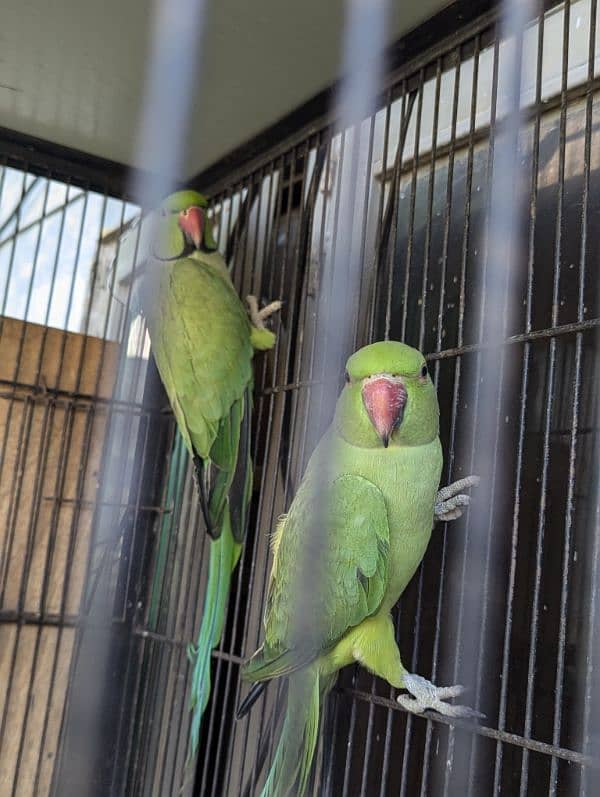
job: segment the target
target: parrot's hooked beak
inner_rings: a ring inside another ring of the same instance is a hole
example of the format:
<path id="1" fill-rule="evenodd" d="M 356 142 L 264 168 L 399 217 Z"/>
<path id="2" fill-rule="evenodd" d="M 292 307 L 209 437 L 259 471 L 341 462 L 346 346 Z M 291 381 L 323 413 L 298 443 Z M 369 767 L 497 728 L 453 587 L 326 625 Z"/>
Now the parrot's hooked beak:
<path id="1" fill-rule="evenodd" d="M 204 212 L 202 208 L 196 206 L 192 206 L 180 212 L 178 220 L 179 226 L 188 240 L 192 243 L 196 249 L 200 249 L 202 243 L 204 228 Z"/>
<path id="2" fill-rule="evenodd" d="M 385 448 L 387 448 L 392 434 L 402 421 L 407 398 L 406 389 L 401 379 L 387 374 L 377 374 L 364 380 L 362 388 L 362 396 L 364 404 L 370 419 Z"/>

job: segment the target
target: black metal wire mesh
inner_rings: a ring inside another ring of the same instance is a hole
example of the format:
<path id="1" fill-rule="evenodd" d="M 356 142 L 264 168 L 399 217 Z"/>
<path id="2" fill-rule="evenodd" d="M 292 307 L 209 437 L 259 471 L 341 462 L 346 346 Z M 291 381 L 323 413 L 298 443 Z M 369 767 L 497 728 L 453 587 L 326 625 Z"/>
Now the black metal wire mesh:
<path id="1" fill-rule="evenodd" d="M 521 188 L 528 212 L 518 233 L 523 257 L 516 270 L 522 297 L 504 342 L 518 390 L 500 393 L 497 412 L 502 432 L 493 455 L 511 477 L 512 493 L 477 511 L 489 514 L 489 534 L 501 534 L 501 566 L 488 575 L 488 599 L 481 612 L 480 665 L 475 700 L 484 705 L 489 718 L 480 728 L 403 716 L 387 687 L 359 669 L 341 675 L 321 778 L 326 794 L 568 793 L 592 789 L 594 767 L 580 692 L 592 684 L 584 662 L 595 648 L 589 609 L 593 578 L 586 566 L 596 507 L 591 471 L 597 422 L 598 251 L 587 230 L 598 212 L 596 147 L 596 4 L 572 3 L 551 10 L 526 32 L 523 90 L 526 123 L 520 138 Z M 266 202 L 272 231 L 258 224 L 274 247 L 266 263 L 273 274 L 264 295 L 287 297 L 271 383 L 260 377 L 259 423 L 267 432 L 263 478 L 257 526 L 268 530 L 292 498 L 306 458 L 307 396 L 315 388 L 312 361 L 319 281 L 336 244 L 336 215 L 344 152 L 359 134 L 361 156 L 354 214 L 356 236 L 349 244 L 349 257 L 359 258 L 363 268 L 361 311 L 356 320 L 356 345 L 385 336 L 402 339 L 430 353 L 441 402 L 447 481 L 468 473 L 477 433 L 477 415 L 466 406 L 465 383 L 491 346 L 478 338 L 483 300 L 478 274 L 485 258 L 485 225 L 499 93 L 499 60 L 507 54 L 489 19 L 402 70 L 389 85 L 383 109 L 360 127 L 332 140 L 326 126 L 250 172 L 231 176 L 231 187 L 213 198 L 218 209 L 254 186 L 256 220 Z M 457 681 L 466 651 L 459 646 L 461 604 L 448 600 L 464 593 L 474 575 L 469 572 L 469 518 L 435 534 L 421 571 L 403 597 L 398 614 L 399 641 L 406 665 L 443 683 Z M 207 754 L 201 765 L 200 794 L 237 794 L 248 781 L 254 794 L 261 781 L 256 760 L 257 741 L 267 724 L 270 706 L 259 704 L 248 721 L 223 724 L 221 711 L 234 703 L 236 663 L 224 659 L 217 663 L 217 676 L 223 684 L 205 741 Z M 260 637 L 260 595 L 268 568 L 267 542 L 262 537 L 247 570 L 252 599 L 244 634 L 226 638 L 222 650 L 240 656 L 254 649 Z M 247 280 L 257 266 L 266 267 L 250 226 L 233 251 L 239 280 Z M 297 184 L 296 202 L 271 187 L 274 177 Z M 494 617 L 503 629 L 498 639 L 484 640 Z M 214 741 L 215 735 L 229 737 L 228 757 Z M 463 564 L 451 573 L 448 562 Z"/>
<path id="2" fill-rule="evenodd" d="M 446 480 L 469 473 L 477 440 L 477 414 L 464 388 L 492 347 L 479 337 L 491 165 L 503 89 L 498 80 L 503 50 L 493 13 L 408 63 L 386 83 L 379 112 L 352 130 L 333 136 L 327 119 L 292 136 L 268 154 L 208 189 L 219 241 L 241 295 L 284 299 L 275 352 L 256 358 L 254 443 L 255 487 L 248 539 L 234 578 L 224 639 L 214 655 L 213 697 L 205 716 L 197 772 L 185 768 L 189 729 L 187 644 L 196 637 L 201 614 L 207 544 L 187 460 L 174 441 L 173 426 L 139 322 L 130 324 L 137 207 L 93 189 L 4 157 L 0 179 L 0 409 L 4 436 L 0 456 L 0 683 L 0 793 L 12 794 L 238 795 L 258 793 L 263 776 L 257 741 L 267 730 L 275 689 L 241 722 L 234 721 L 240 661 L 258 645 L 269 563 L 268 532 L 291 501 L 318 433 L 308 414 L 309 398 L 330 375 L 314 372 L 319 288 L 339 245 L 362 265 L 355 345 L 386 336 L 405 340 L 429 353 L 440 399 Z M 598 433 L 598 249 L 593 225 L 599 213 L 597 0 L 580 0 L 551 8 L 526 32 L 523 95 L 526 124 L 520 137 L 521 189 L 528 210 L 518 234 L 523 255 L 516 272 L 523 299 L 500 346 L 510 364 L 497 405 L 498 444 L 490 456 L 510 475 L 511 493 L 472 510 L 489 516 L 489 534 L 500 535 L 500 565 L 487 575 L 469 572 L 470 515 L 434 534 L 422 567 L 402 598 L 396 617 L 404 664 L 440 683 L 456 681 L 467 652 L 460 645 L 463 599 L 471 579 L 486 576 L 488 587 L 480 618 L 478 682 L 471 701 L 484 706 L 488 718 L 479 727 L 440 717 L 415 718 L 402 712 L 389 688 L 360 669 L 344 671 L 328 708 L 327 731 L 314 791 L 338 795 L 489 794 L 595 794 L 598 720 L 593 704 L 598 639 L 596 626 L 597 486 L 593 480 Z M 359 150 L 352 240 L 339 242 L 336 233 L 344 157 L 355 144 Z M 103 682 L 91 694 L 84 665 L 108 650 Z M 118 488 L 106 488 L 97 475 L 119 468 Z"/>

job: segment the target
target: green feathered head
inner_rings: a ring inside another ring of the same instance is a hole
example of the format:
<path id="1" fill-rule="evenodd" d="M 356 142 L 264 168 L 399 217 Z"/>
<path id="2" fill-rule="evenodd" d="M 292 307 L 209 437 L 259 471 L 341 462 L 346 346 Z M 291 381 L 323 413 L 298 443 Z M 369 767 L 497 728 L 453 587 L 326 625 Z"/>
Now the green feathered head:
<path id="1" fill-rule="evenodd" d="M 158 212 L 156 239 L 154 247 L 154 257 L 163 260 L 172 260 L 183 256 L 192 249 L 207 251 L 214 251 L 217 247 L 212 232 L 212 226 L 207 215 L 208 201 L 204 196 L 193 190 L 184 190 L 172 194 L 164 201 Z"/>
<path id="2" fill-rule="evenodd" d="M 336 406 L 335 424 L 338 431 L 346 440 L 354 445 L 371 448 L 421 445 L 432 441 L 439 434 L 439 408 L 435 389 L 430 377 L 424 357 L 419 351 L 397 341 L 381 341 L 362 348 L 348 359 L 346 367 L 346 384 Z"/>

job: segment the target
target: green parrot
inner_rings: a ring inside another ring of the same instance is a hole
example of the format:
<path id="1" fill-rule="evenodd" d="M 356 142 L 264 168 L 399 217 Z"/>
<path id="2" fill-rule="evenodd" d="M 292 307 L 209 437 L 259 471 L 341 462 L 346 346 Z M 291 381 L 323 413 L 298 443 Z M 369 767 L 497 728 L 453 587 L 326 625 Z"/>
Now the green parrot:
<path id="1" fill-rule="evenodd" d="M 206 214 L 207 200 L 195 191 L 183 190 L 168 197 L 153 220 L 151 252 L 144 265 L 140 293 L 141 306 L 146 319 L 156 364 L 176 420 L 178 431 L 194 464 L 204 522 L 211 538 L 208 580 L 198 641 L 190 654 L 194 664 L 191 692 L 192 712 L 190 758 L 197 752 L 201 719 L 209 698 L 211 653 L 222 636 L 231 575 L 240 555 L 246 527 L 246 516 L 252 488 L 252 465 L 250 455 L 250 425 L 253 381 L 252 362 L 254 351 L 272 349 L 276 335 L 265 327 L 263 320 L 281 306 L 275 301 L 259 312 L 255 297 L 248 297 L 249 315 L 236 293 L 223 258 L 218 252 Z"/>
<path id="2" fill-rule="evenodd" d="M 287 704 L 277 749 L 261 797 L 283 797 L 306 792 L 318 736 L 321 707 L 341 668 L 356 661 L 393 686 L 411 693 L 397 698 L 405 709 L 418 713 L 430 708 L 451 716 L 476 716 L 472 709 L 443 702 L 462 693 L 461 686 L 437 687 L 419 675 L 409 673 L 402 664 L 390 613 L 425 555 L 435 519 L 448 520 L 459 516 L 470 497 L 459 492 L 478 483 L 478 477 L 467 477 L 438 492 L 442 463 L 437 396 L 422 353 L 402 343 L 383 340 L 360 349 L 347 360 L 344 388 L 337 403 L 333 422 L 314 451 L 301 484 L 287 514 L 280 519 L 273 540 L 273 561 L 265 612 L 263 644 L 243 666 L 241 678 L 255 684 L 237 714 L 243 717 L 269 680 L 280 677 L 287 679 Z M 297 582 L 303 555 L 312 586 Z"/>

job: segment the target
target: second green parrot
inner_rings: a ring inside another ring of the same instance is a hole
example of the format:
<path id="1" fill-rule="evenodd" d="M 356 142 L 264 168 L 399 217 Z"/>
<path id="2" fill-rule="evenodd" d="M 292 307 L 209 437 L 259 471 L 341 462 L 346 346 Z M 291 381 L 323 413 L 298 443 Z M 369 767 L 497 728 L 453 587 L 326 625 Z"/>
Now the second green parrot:
<path id="1" fill-rule="evenodd" d="M 470 499 L 459 491 L 477 483 L 477 477 L 466 478 L 437 493 L 442 466 L 437 396 L 422 353 L 400 342 L 387 341 L 371 344 L 352 355 L 347 362 L 345 386 L 338 400 L 333 423 L 314 451 L 301 484 L 287 514 L 279 522 L 273 541 L 273 562 L 265 614 L 263 644 L 242 669 L 242 678 L 255 684 L 239 713 L 244 714 L 269 678 L 287 678 L 287 704 L 279 741 L 261 797 L 282 797 L 306 792 L 318 736 L 321 705 L 342 667 L 357 662 L 395 687 L 411 693 L 397 698 L 406 709 L 417 712 L 430 709 L 455 716 L 475 715 L 471 709 L 443 702 L 461 693 L 462 687 L 438 687 L 403 667 L 390 613 L 421 562 L 428 545 L 435 518 L 445 520 L 457 517 Z M 302 584 L 298 573 L 311 574 Z"/>
<path id="2" fill-rule="evenodd" d="M 224 260 L 216 249 L 207 215 L 207 200 L 195 191 L 176 192 L 166 200 L 155 216 L 150 255 L 145 263 L 141 291 L 141 301 L 157 366 L 176 420 L 179 433 L 194 463 L 206 528 L 211 537 L 208 581 L 198 642 L 193 654 L 191 757 L 197 751 L 201 718 L 209 698 L 211 653 L 222 635 L 231 576 L 239 558 L 246 527 L 246 516 L 252 488 L 252 465 L 250 455 L 250 425 L 253 381 L 252 360 L 254 351 L 273 348 L 276 335 L 264 327 L 264 319 L 280 307 L 276 301 L 259 312 L 255 298 L 248 296 L 250 317 L 235 291 Z M 209 485 L 206 477 L 209 466 L 212 472 Z"/>

